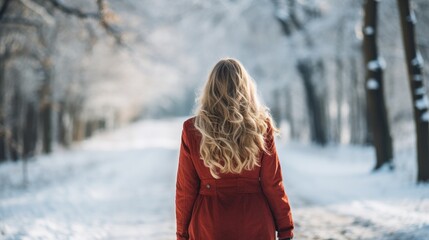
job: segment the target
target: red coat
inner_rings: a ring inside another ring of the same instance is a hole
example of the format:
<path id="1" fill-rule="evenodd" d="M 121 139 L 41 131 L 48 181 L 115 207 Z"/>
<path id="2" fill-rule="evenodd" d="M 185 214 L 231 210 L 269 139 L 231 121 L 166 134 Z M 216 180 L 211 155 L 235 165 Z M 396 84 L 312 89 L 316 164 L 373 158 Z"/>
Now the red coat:
<path id="1" fill-rule="evenodd" d="M 220 174 L 220 179 L 213 178 L 208 168 L 204 166 L 203 162 L 199 157 L 199 151 L 201 136 L 199 132 L 194 126 L 194 117 L 184 122 L 183 127 L 179 160 L 176 187 L 176 203 L 177 239 L 202 240 L 274 240 L 276 230 L 280 239 L 292 237 L 293 224 L 290 206 L 283 186 L 281 169 L 273 138 L 272 127 L 268 129 L 266 140 L 268 149 L 272 154 L 261 153 L 260 159 L 261 167 L 256 167 L 251 171 L 244 171 L 240 174 Z"/>

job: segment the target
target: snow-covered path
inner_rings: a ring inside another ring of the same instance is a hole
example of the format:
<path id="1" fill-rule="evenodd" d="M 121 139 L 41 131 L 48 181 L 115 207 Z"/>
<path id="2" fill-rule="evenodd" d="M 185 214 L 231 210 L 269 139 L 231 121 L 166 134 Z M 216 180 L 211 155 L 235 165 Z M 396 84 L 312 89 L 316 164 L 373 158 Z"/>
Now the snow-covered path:
<path id="1" fill-rule="evenodd" d="M 175 239 L 174 210 L 174 187 L 182 119 L 172 119 L 157 121 L 143 121 L 113 132 L 100 134 L 69 151 L 60 152 L 40 158 L 29 165 L 29 186 L 21 188 L 21 165 L 12 163 L 0 165 L 0 239 L 129 239 L 168 240 Z M 335 148 L 321 149 L 309 146 L 283 144 L 280 139 L 277 144 L 282 162 L 286 188 L 288 192 L 297 226 L 296 239 L 429 239 L 429 186 L 415 186 L 407 174 L 391 173 L 369 174 L 372 154 L 369 149 L 350 148 L 340 149 Z"/>
<path id="2" fill-rule="evenodd" d="M 429 239 L 429 185 L 416 186 L 414 174 L 406 171 L 412 169 L 408 161 L 415 159 L 408 154 L 395 158 L 398 170 L 394 172 L 384 171 L 375 174 L 370 171 L 374 163 L 372 150 L 368 148 L 348 147 L 341 148 L 335 147 L 322 148 L 303 146 L 291 144 L 281 151 L 285 177 L 289 195 L 294 208 L 294 215 L 297 222 L 297 232 L 298 239 L 367 239 L 386 240 L 395 239 L 424 240 Z"/>
<path id="3" fill-rule="evenodd" d="M 180 138 L 181 128 L 180 120 L 161 122 L 149 121 L 141 122 L 112 133 L 102 134 L 85 142 L 71 151 L 58 153 L 39 159 L 29 165 L 30 185 L 25 189 L 21 189 L 21 165 L 9 164 L 0 167 L 1 184 L 0 201 L 0 239 L 155 239 L 174 239 L 174 188 L 177 163 L 177 150 Z"/>

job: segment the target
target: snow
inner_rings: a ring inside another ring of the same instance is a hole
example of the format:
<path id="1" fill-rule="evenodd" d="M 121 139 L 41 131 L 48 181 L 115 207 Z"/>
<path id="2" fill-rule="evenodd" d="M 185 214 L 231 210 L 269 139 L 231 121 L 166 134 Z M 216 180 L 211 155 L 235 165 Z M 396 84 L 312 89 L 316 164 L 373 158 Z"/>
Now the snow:
<path id="1" fill-rule="evenodd" d="M 280 19 L 284 21 L 287 21 L 289 18 L 290 17 L 289 14 L 286 9 L 280 8 L 276 11 L 276 16 Z"/>
<path id="2" fill-rule="evenodd" d="M 412 22 L 410 23 L 415 24 L 417 23 L 417 19 L 415 14 L 414 11 L 412 11 L 411 9 L 410 14 L 411 15 L 407 16 L 407 21 Z"/>
<path id="3" fill-rule="evenodd" d="M 425 109 L 427 109 L 429 104 L 429 100 L 428 100 L 427 96 L 422 96 L 421 98 L 416 100 L 415 103 L 415 107 L 420 110 Z"/>
<path id="4" fill-rule="evenodd" d="M 422 67 L 424 63 L 424 60 L 420 52 L 418 51 L 417 50 L 416 57 L 412 59 L 411 64 L 414 66 L 420 66 Z"/>
<path id="5" fill-rule="evenodd" d="M 372 71 L 376 71 L 378 69 L 385 69 L 386 65 L 385 59 L 379 56 L 377 59 L 369 61 L 367 65 L 367 68 Z"/>
<path id="6" fill-rule="evenodd" d="M 368 26 L 364 28 L 365 35 L 370 35 L 374 34 L 374 28 L 370 26 Z"/>
<path id="7" fill-rule="evenodd" d="M 424 95 L 426 93 L 426 89 L 424 87 L 420 87 L 420 88 L 415 89 L 415 95 Z"/>
<path id="8" fill-rule="evenodd" d="M 379 87 L 379 83 L 374 79 L 372 78 L 368 80 L 367 83 L 367 89 L 374 90 L 378 89 Z"/>
<path id="9" fill-rule="evenodd" d="M 418 74 L 414 75 L 413 76 L 413 80 L 416 81 L 422 81 L 423 79 L 422 75 Z"/>
<path id="10" fill-rule="evenodd" d="M 48 156 L 43 156 L 29 163 L 29 186 L 21 187 L 21 163 L 0 164 L 0 239 L 148 239 L 152 240 L 175 239 L 174 198 L 176 168 L 181 129 L 184 118 L 141 121 L 113 132 L 100 134 L 67 151 L 60 151 Z M 296 224 L 296 239 L 424 239 L 429 233 L 429 185 L 415 185 L 415 152 L 408 150 L 398 153 L 394 161 L 397 169 L 393 172 L 386 170 L 375 173 L 370 172 L 374 162 L 374 150 L 366 147 L 337 146 L 319 147 L 295 143 L 279 138 L 276 142 L 281 161 L 285 187 L 291 203 Z"/>
<path id="11" fill-rule="evenodd" d="M 425 111 L 421 116 L 421 121 L 425 122 L 429 122 L 429 112 L 427 111 Z"/>
<path id="12" fill-rule="evenodd" d="M 429 233 L 429 195 L 428 186 L 414 186 L 412 181 L 415 176 L 411 176 L 399 169 L 395 173 L 387 170 L 376 173 L 370 173 L 374 163 L 373 149 L 367 148 L 347 147 L 320 149 L 309 146 L 305 147 L 292 145 L 282 151 L 283 169 L 286 182 L 286 186 L 298 223 L 304 224 L 298 220 L 313 221 L 305 224 L 314 227 L 325 227 L 318 222 L 328 222 L 335 230 L 323 228 L 322 233 L 312 233 L 303 239 L 324 239 L 330 237 L 334 239 L 421 239 Z M 404 158 L 395 159 L 396 167 L 401 167 L 413 160 L 409 154 Z M 297 199 L 304 199 L 310 202 L 311 209 Z M 298 232 L 306 232 L 311 230 L 304 227 L 298 227 Z M 321 211 L 322 216 L 316 217 L 312 216 L 315 211 Z"/>

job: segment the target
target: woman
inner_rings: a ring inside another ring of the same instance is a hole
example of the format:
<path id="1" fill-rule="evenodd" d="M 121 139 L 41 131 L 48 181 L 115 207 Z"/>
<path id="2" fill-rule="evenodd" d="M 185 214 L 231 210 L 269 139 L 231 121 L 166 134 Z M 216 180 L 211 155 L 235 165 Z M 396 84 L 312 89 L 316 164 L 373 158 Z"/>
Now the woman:
<path id="1" fill-rule="evenodd" d="M 258 102 L 254 83 L 242 65 L 236 60 L 228 58 L 218 62 L 211 72 L 200 99 L 196 116 L 185 121 L 183 127 L 176 186 L 176 201 L 177 239 L 202 240 L 274 240 L 276 230 L 278 239 L 292 239 L 293 224 L 290 206 L 283 186 L 281 169 L 272 133 L 276 130 L 265 107 Z"/>

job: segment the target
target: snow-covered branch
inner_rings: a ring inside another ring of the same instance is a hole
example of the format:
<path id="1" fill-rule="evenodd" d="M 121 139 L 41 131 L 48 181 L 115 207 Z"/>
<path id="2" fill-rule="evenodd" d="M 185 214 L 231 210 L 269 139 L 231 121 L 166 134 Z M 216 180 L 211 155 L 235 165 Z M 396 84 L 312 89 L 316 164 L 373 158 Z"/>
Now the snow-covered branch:
<path id="1" fill-rule="evenodd" d="M 115 14 L 109 9 L 106 1 L 104 0 L 97 0 L 97 4 L 99 13 L 99 20 L 101 25 L 107 32 L 109 34 L 114 38 L 117 44 L 121 44 L 123 43 L 121 34 L 119 30 L 111 23 L 114 22 L 116 18 Z"/>
<path id="2" fill-rule="evenodd" d="M 86 19 L 91 19 L 98 20 L 100 24 L 105 30 L 109 35 L 115 39 L 116 43 L 121 45 L 123 43 L 122 39 L 122 35 L 118 28 L 114 26 L 113 22 L 116 18 L 115 14 L 108 8 L 108 3 L 104 0 L 97 0 L 97 12 L 85 12 L 77 8 L 70 7 L 65 5 L 58 0 L 49 0 L 54 7 L 59 10 L 65 14 L 72 15 L 79 18 Z"/>
<path id="3" fill-rule="evenodd" d="M 38 15 L 49 25 L 53 25 L 55 24 L 55 20 L 47 11 L 44 7 L 30 0 L 20 0 L 21 3 L 29 9 Z"/>
<path id="4" fill-rule="evenodd" d="M 97 19 L 100 17 L 99 12 L 85 12 L 77 8 L 70 7 L 57 0 L 49 0 L 52 5 L 57 9 L 66 14 L 75 16 L 79 18 L 90 18 Z"/>

